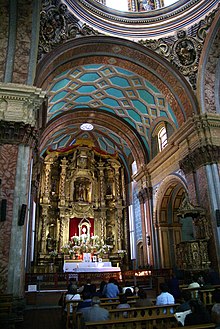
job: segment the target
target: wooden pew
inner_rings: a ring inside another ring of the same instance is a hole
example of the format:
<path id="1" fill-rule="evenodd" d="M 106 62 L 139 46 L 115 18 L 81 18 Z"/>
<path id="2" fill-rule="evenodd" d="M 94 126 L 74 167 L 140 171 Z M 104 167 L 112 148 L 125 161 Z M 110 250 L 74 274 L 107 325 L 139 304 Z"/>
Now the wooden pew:
<path id="1" fill-rule="evenodd" d="M 186 329 L 184 328 L 189 329 L 202 329 L 211 328 L 215 328 L 216 326 L 217 325 L 213 323 L 210 323 L 206 324 L 202 324 L 189 326 L 185 326 L 182 328 Z M 178 329 L 181 327 L 173 327 L 173 329 Z"/>
<path id="2" fill-rule="evenodd" d="M 144 319 L 144 322 L 147 318 L 149 320 L 148 324 L 151 329 L 153 325 L 158 323 L 157 319 L 160 320 L 158 324 L 162 326 L 162 324 L 165 321 L 166 326 L 163 328 L 168 328 L 167 325 L 172 322 L 176 326 L 177 322 L 174 316 L 175 309 L 181 304 L 174 304 L 172 305 L 151 306 L 139 307 L 135 308 L 117 309 L 113 309 L 109 310 L 109 314 L 110 318 L 109 321 L 113 321 L 110 324 L 114 323 L 114 321 L 122 320 L 127 319 L 132 319 L 132 321 L 136 323 L 136 319 Z M 83 324 L 82 313 L 77 312 L 75 318 L 74 317 L 75 324 L 74 328 L 79 329 L 83 328 Z"/>
<path id="3" fill-rule="evenodd" d="M 0 302 L 0 327 L 11 329 L 14 329 L 15 327 L 15 315 L 12 311 L 12 302 Z"/>
<path id="4" fill-rule="evenodd" d="M 197 299 L 201 299 L 202 302 L 207 306 L 212 306 L 214 303 L 213 294 L 217 288 L 214 286 L 209 286 L 211 287 L 206 287 L 188 288 L 183 288 L 182 290 L 190 291 L 191 293 L 192 298 Z"/>
<path id="5" fill-rule="evenodd" d="M 106 298 L 104 297 L 100 298 L 102 304 L 103 303 L 113 301 L 119 301 L 119 298 L 120 294 L 118 297 L 112 298 Z M 128 303 L 130 302 L 128 301 L 137 300 L 139 299 L 139 296 L 127 296 Z"/>
<path id="6" fill-rule="evenodd" d="M 143 329 L 143 328 L 147 329 L 151 329 L 155 328 L 160 329 L 167 329 L 172 328 L 175 324 L 176 326 L 176 320 L 174 316 L 172 315 L 164 315 L 160 316 L 155 316 L 151 318 L 145 317 L 128 318 L 113 320 L 94 322 L 86 322 L 84 328 L 87 329 L 120 329 L 124 328 L 129 329 Z"/>
<path id="7" fill-rule="evenodd" d="M 125 313 L 127 318 L 134 318 L 138 317 L 139 318 L 144 317 L 148 317 L 148 318 L 166 315 L 172 315 L 174 314 L 176 309 L 181 304 L 174 304 L 172 305 L 168 304 L 170 305 L 152 306 L 135 307 L 123 309 L 115 309 L 109 310 L 110 320 L 119 319 L 121 319 L 125 317 Z"/>
<path id="8" fill-rule="evenodd" d="M 121 303 L 118 301 L 114 301 L 110 302 L 106 302 L 102 303 L 101 301 L 100 306 L 106 308 L 107 310 L 116 309 L 116 307 Z M 135 306 L 136 302 L 136 300 L 131 300 L 127 302 L 129 303 L 127 304 L 134 306 Z"/>
<path id="9" fill-rule="evenodd" d="M 63 318 L 66 324 L 66 329 L 74 327 L 76 322 L 76 317 L 77 309 L 79 301 L 70 300 L 65 302 L 65 309 L 67 310 L 63 310 Z"/>

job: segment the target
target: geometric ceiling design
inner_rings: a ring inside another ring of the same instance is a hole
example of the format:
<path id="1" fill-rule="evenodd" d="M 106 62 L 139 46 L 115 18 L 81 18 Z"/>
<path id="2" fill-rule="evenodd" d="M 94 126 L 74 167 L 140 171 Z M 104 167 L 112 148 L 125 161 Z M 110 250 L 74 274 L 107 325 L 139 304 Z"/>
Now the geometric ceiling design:
<path id="1" fill-rule="evenodd" d="M 89 65 L 79 66 L 69 69 L 54 77 L 47 90 L 48 94 L 48 109 L 47 122 L 66 111 L 72 111 L 82 108 L 89 110 L 94 109 L 101 111 L 106 111 L 115 115 L 128 123 L 138 132 L 147 152 L 149 152 L 149 134 L 150 128 L 154 120 L 159 117 L 168 119 L 172 121 L 176 127 L 178 126 L 176 118 L 172 110 L 170 105 L 158 89 L 142 77 L 128 70 L 113 65 L 105 64 L 91 64 Z M 108 124 L 104 127 L 95 126 L 92 132 L 86 132 L 80 131 L 79 126 L 68 127 L 68 130 L 62 130 L 50 139 L 47 144 L 54 149 L 62 147 L 66 147 L 73 144 L 75 139 L 88 135 L 95 134 L 99 147 L 109 153 L 113 153 L 118 150 L 125 162 L 130 153 L 130 151 L 123 139 L 108 129 Z"/>

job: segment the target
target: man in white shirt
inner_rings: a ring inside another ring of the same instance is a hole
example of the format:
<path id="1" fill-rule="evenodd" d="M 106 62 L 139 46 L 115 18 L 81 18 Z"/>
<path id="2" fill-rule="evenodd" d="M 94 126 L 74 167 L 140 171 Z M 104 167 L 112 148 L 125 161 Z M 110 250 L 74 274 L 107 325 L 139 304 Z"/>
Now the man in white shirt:
<path id="1" fill-rule="evenodd" d="M 156 305 L 166 305 L 173 304 L 175 303 L 175 299 L 174 299 L 173 295 L 168 292 L 168 288 L 167 284 L 163 283 L 161 283 L 160 286 L 161 293 L 157 296 L 156 301 Z M 171 313 L 173 313 L 173 311 L 171 308 Z M 164 313 L 166 313 L 166 310 L 164 310 Z"/>

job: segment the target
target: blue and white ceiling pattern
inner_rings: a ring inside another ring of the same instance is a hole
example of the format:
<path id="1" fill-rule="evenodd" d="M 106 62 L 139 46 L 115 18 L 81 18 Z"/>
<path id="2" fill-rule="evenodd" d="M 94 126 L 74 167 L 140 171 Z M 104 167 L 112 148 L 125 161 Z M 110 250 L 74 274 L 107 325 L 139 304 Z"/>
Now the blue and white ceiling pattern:
<path id="1" fill-rule="evenodd" d="M 48 91 L 48 121 L 67 111 L 72 111 L 83 108 L 88 110 L 93 109 L 109 112 L 125 121 L 135 129 L 139 134 L 148 153 L 149 151 L 150 128 L 156 118 L 161 117 L 161 119 L 165 117 L 174 122 L 177 128 L 177 121 L 173 111 L 164 96 L 158 89 L 142 77 L 128 70 L 116 66 L 104 64 L 92 64 L 72 68 L 54 77 L 53 81 L 50 83 Z M 68 127 L 68 130 L 64 129 L 57 132 L 48 141 L 47 145 L 55 149 L 68 146 L 74 143 L 75 138 L 88 138 L 93 135 L 99 143 L 99 147 L 107 152 L 112 154 L 116 151 L 123 153 L 123 157 L 129 157 L 130 151 L 123 139 L 108 129 L 108 121 L 104 127 L 94 125 L 94 129 L 90 132 L 86 132 L 80 130 L 80 125 L 73 125 Z"/>

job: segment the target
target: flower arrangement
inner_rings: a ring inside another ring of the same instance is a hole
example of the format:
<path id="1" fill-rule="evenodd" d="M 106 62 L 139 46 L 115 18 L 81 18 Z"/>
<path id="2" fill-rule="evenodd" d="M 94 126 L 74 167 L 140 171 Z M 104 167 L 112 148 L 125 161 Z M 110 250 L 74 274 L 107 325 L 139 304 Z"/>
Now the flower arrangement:
<path id="1" fill-rule="evenodd" d="M 71 255 L 75 254 L 76 255 L 86 253 L 94 253 L 100 256 L 100 257 L 104 254 L 108 252 L 112 246 L 111 246 L 104 244 L 104 243 L 103 239 L 100 239 L 100 237 L 96 235 L 90 237 L 85 234 L 81 235 L 83 236 L 76 236 L 71 237 L 71 239 L 68 243 L 61 247 L 61 252 L 62 252 L 67 255 Z"/>
<path id="2" fill-rule="evenodd" d="M 127 253 L 127 251 L 125 250 L 118 250 L 117 252 L 120 258 L 124 258 L 124 257 Z"/>
<path id="3" fill-rule="evenodd" d="M 49 254 L 51 257 L 56 257 L 58 255 L 57 251 L 53 250 L 54 251 L 50 251 Z"/>

